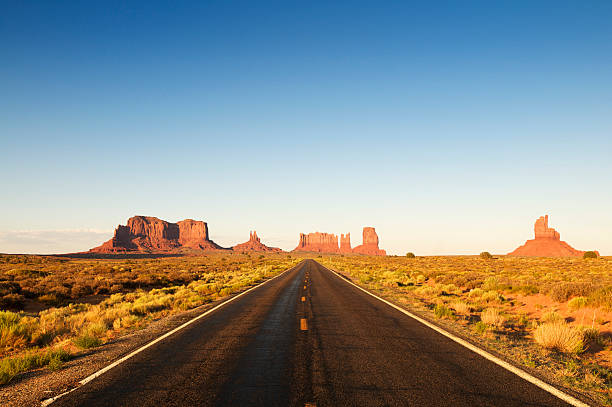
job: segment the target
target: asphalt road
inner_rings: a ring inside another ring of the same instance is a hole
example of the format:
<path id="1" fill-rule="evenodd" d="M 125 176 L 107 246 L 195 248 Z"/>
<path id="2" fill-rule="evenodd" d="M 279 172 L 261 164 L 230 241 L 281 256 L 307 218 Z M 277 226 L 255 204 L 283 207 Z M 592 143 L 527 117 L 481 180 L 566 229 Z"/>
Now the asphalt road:
<path id="1" fill-rule="evenodd" d="M 345 282 L 313 260 L 307 260 L 274 280 L 248 293 L 114 368 L 103 375 L 54 402 L 55 406 L 255 406 L 349 406 L 566 406 L 561 400 L 470 351 Z"/>

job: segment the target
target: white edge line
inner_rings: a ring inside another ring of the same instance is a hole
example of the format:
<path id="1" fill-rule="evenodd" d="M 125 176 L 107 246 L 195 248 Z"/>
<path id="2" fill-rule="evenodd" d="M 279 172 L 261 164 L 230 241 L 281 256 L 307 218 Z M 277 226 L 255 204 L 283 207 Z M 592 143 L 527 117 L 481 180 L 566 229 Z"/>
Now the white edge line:
<path id="1" fill-rule="evenodd" d="M 461 345 L 476 353 L 492 362 L 513 373 L 525 380 L 548 392 L 575 407 L 589 407 L 589 405 L 560 390 L 553 386 L 533 376 L 525 371 L 510 364 L 482 349 L 462 339 L 424 319 L 390 302 L 359 286 L 345 278 L 337 272 L 328 268 L 323 266 L 342 280 L 354 286 L 364 292 L 392 307 Z"/>
<path id="2" fill-rule="evenodd" d="M 294 269 L 298 265 L 296 265 L 273 277 L 232 297 L 177 327 L 137 349 L 87 377 L 81 380 L 77 386 L 65 392 L 48 399 L 42 401 L 40 406 L 46 407 L 58 399 L 74 391 L 134 356 L 186 327 L 200 319 L 208 315 L 251 291 L 260 287 Z"/>

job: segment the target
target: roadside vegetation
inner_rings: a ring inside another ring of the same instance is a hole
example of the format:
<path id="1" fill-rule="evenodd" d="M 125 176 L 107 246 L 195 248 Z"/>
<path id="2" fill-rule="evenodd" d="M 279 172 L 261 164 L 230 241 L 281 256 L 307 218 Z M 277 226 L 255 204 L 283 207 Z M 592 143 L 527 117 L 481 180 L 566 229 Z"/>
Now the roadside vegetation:
<path id="1" fill-rule="evenodd" d="M 285 254 L 215 254 L 197 257 L 161 258 L 156 259 L 88 260 L 35 256 L 0 255 L 0 384 L 6 384 L 22 372 L 42 367 L 54 370 L 60 369 L 63 363 L 77 354 L 89 351 L 130 331 L 144 327 L 152 321 L 171 314 L 191 309 L 233 294 L 273 276 L 297 264 L 299 260 Z"/>
<path id="2" fill-rule="evenodd" d="M 586 393 L 605 405 L 612 405 L 612 258 L 522 258 L 491 255 L 484 251 L 480 256 L 415 257 L 405 256 L 372 257 L 360 256 L 327 256 L 317 259 L 324 265 L 350 277 L 353 281 L 399 304 L 437 320 L 440 324 L 500 353 L 530 369 L 534 369 L 564 385 Z"/>

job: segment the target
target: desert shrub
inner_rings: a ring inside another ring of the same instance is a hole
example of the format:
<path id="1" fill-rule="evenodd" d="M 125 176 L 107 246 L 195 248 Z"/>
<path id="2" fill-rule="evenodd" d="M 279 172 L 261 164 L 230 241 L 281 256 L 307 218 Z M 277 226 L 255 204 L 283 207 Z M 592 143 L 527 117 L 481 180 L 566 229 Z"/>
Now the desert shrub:
<path id="1" fill-rule="evenodd" d="M 473 328 L 476 332 L 480 334 L 484 334 L 487 330 L 488 328 L 487 324 L 481 321 L 479 321 L 474 324 Z"/>
<path id="2" fill-rule="evenodd" d="M 495 302 L 499 303 L 503 301 L 503 297 L 496 291 L 492 290 L 493 291 L 488 291 L 482 294 L 480 298 L 481 301 L 486 302 Z"/>
<path id="3" fill-rule="evenodd" d="M 544 314 L 543 315 L 541 319 L 543 321 L 541 322 L 550 323 L 565 322 L 565 319 L 558 313 L 554 311 L 551 311 Z"/>
<path id="4" fill-rule="evenodd" d="M 482 285 L 482 289 L 486 291 L 495 290 L 501 289 L 500 288 L 500 283 L 497 277 L 492 276 L 485 279 Z"/>
<path id="5" fill-rule="evenodd" d="M 585 297 L 579 296 L 581 297 L 575 297 L 571 299 L 568 303 L 568 306 L 570 310 L 577 310 L 581 308 L 586 306 L 588 301 L 586 297 Z"/>
<path id="6" fill-rule="evenodd" d="M 538 326 L 534 332 L 534 340 L 541 346 L 549 350 L 555 350 L 564 353 L 571 353 L 575 354 L 583 352 L 584 350 L 583 334 L 577 329 L 562 322 L 547 322 Z"/>
<path id="7" fill-rule="evenodd" d="M 406 255 L 406 257 L 412 259 L 416 257 L 414 253 L 410 252 L 409 251 Z"/>
<path id="8" fill-rule="evenodd" d="M 96 347 L 101 345 L 102 344 L 102 340 L 101 339 L 94 336 L 88 335 L 83 335 L 75 338 L 74 341 L 75 345 L 83 349 L 87 349 Z"/>
<path id="9" fill-rule="evenodd" d="M 36 351 L 30 351 L 22 355 L 4 358 L 5 359 L 0 360 L 0 384 L 5 384 L 11 381 L 17 375 L 31 369 L 41 367 L 52 363 L 55 368 L 60 364 L 70 359 L 70 353 L 63 349 L 59 348 L 57 349 L 50 349 L 44 352 Z"/>
<path id="10" fill-rule="evenodd" d="M 605 346 L 605 339 L 597 328 L 585 328 L 582 330 L 583 340 L 586 348 L 590 348 L 594 345 Z"/>
<path id="11" fill-rule="evenodd" d="M 483 290 L 479 288 L 473 288 L 475 289 L 471 289 L 468 293 L 468 297 L 471 298 L 477 298 L 481 297 L 484 293 L 484 290 Z"/>
<path id="12" fill-rule="evenodd" d="M 434 308 L 434 315 L 438 318 L 453 318 L 454 314 L 453 310 L 450 309 L 444 305 L 440 304 L 437 304 Z"/>
<path id="13" fill-rule="evenodd" d="M 597 290 L 598 287 L 594 284 L 590 282 L 564 282 L 566 283 L 554 284 L 550 289 L 549 295 L 552 299 L 559 302 L 564 302 L 574 296 L 587 296 Z"/>
<path id="14" fill-rule="evenodd" d="M 498 309 L 494 308 L 488 308 L 483 310 L 480 317 L 482 322 L 489 326 L 499 327 L 503 326 L 505 321 L 505 317 L 500 313 Z"/>
<path id="15" fill-rule="evenodd" d="M 598 252 L 592 251 L 586 251 L 583 256 L 584 259 L 596 259 L 599 257 L 597 253 Z"/>
<path id="16" fill-rule="evenodd" d="M 457 286 L 465 287 L 469 290 L 477 288 L 481 286 L 484 281 L 481 274 L 477 273 L 468 273 L 455 277 L 454 282 Z"/>
<path id="17" fill-rule="evenodd" d="M 471 306 L 470 305 L 466 303 L 461 301 L 458 301 L 451 304 L 451 308 L 454 309 L 456 313 L 466 316 L 470 314 L 471 310 Z"/>
<path id="18" fill-rule="evenodd" d="M 522 285 L 515 288 L 514 291 L 518 292 L 524 295 L 534 295 L 539 293 L 540 292 L 540 288 L 538 286 L 534 285 Z"/>
<path id="19" fill-rule="evenodd" d="M 601 287 L 589 294 L 587 299 L 589 304 L 598 307 L 602 307 L 612 311 L 612 286 L 607 286 L 605 287 Z"/>
<path id="20" fill-rule="evenodd" d="M 0 311 L 0 348 L 16 349 L 26 346 L 30 340 L 34 327 L 32 318 L 24 317 L 20 314 L 8 311 Z"/>
<path id="21" fill-rule="evenodd" d="M 490 253 L 485 251 L 480 253 L 480 257 L 483 259 L 492 259 L 493 257 Z"/>

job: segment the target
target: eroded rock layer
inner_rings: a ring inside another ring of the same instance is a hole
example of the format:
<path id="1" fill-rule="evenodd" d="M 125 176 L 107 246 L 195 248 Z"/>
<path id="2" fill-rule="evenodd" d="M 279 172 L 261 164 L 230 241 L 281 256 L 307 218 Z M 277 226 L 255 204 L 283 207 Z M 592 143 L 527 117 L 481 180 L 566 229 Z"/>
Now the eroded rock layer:
<path id="1" fill-rule="evenodd" d="M 335 253 L 339 253 L 338 239 L 337 235 L 326 233 L 315 232 L 306 234 L 302 233 L 300 235 L 300 239 L 298 245 L 293 251 L 309 251 L 314 252 Z"/>
<path id="2" fill-rule="evenodd" d="M 353 253 L 368 255 L 386 255 L 386 251 L 379 248 L 379 239 L 374 227 L 363 227 L 363 236 L 362 245 L 357 246 L 353 249 Z"/>
<path id="3" fill-rule="evenodd" d="M 345 234 L 347 235 L 341 234 L 340 241 L 340 247 L 339 249 L 340 253 L 352 253 L 352 250 L 350 238 L 350 233 Z"/>
<path id="4" fill-rule="evenodd" d="M 256 231 L 250 232 L 250 237 L 248 241 L 244 243 L 236 245 L 232 249 L 237 252 L 248 251 L 276 252 L 282 252 L 281 248 L 269 247 L 261 243 L 260 239 L 257 235 Z"/>
<path id="5" fill-rule="evenodd" d="M 95 253 L 106 253 L 141 252 L 150 253 L 179 252 L 183 249 L 206 250 L 217 250 L 224 249 L 209 239 L 207 224 L 205 222 L 188 219 L 175 223 L 171 223 L 154 217 L 142 216 L 135 216 L 127 220 L 127 225 L 120 225 L 116 228 L 113 238 L 99 246 L 89 251 Z"/>
<path id="6" fill-rule="evenodd" d="M 305 251 L 327 253 L 354 253 L 368 255 L 386 255 L 386 252 L 378 247 L 379 241 L 378 237 L 373 227 L 364 227 L 363 232 L 363 244 L 351 249 L 350 234 L 341 234 L 339 247 L 338 242 L 338 236 L 334 234 L 316 232 L 307 234 L 301 233 L 298 245 L 293 251 Z"/>

